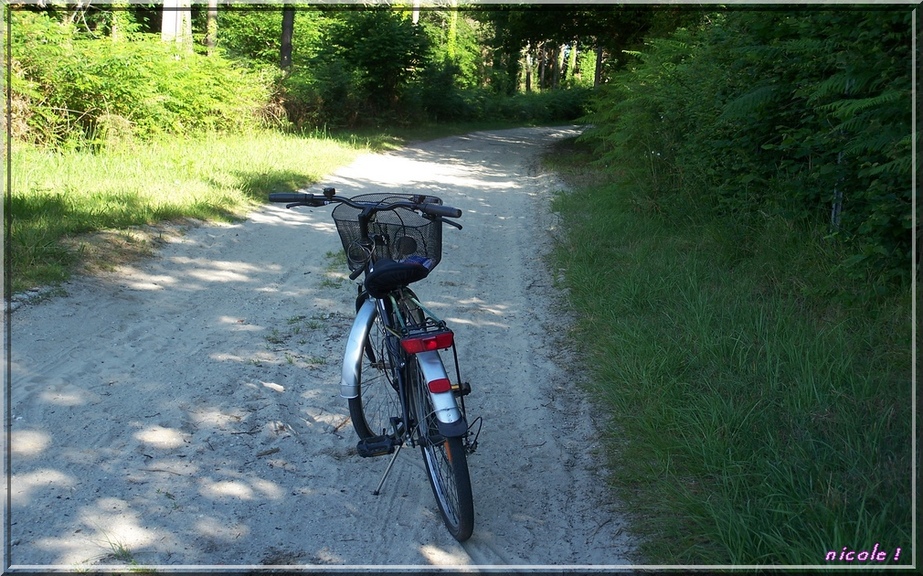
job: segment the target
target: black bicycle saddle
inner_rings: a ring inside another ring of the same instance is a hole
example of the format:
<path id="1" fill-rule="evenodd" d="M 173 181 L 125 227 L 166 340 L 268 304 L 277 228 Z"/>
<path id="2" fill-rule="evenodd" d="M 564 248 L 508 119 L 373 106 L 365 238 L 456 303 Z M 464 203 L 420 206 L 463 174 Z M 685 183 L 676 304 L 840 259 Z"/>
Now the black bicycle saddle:
<path id="1" fill-rule="evenodd" d="M 373 269 L 367 275 L 365 281 L 365 287 L 370 296 L 377 298 L 382 298 L 389 292 L 404 287 L 427 277 L 430 271 L 424 264 L 416 262 L 397 262 L 390 259 L 382 258 L 375 262 Z"/>

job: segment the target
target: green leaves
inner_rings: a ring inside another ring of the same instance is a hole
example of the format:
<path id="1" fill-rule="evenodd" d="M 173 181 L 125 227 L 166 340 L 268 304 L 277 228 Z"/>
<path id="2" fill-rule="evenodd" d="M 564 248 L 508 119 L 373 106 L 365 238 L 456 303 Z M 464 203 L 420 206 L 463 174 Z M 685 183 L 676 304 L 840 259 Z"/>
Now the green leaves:
<path id="1" fill-rule="evenodd" d="M 260 78 L 235 66 L 220 56 L 207 57 L 179 51 L 155 38 L 139 38 L 124 42 L 86 38 L 76 34 L 72 27 L 58 25 L 41 14 L 13 12 L 12 56 L 17 65 L 17 79 L 11 87 L 30 101 L 30 137 L 36 143 L 62 146 L 68 143 L 100 145 L 113 135 L 111 127 L 119 125 L 118 138 L 145 138 L 162 133 L 187 134 L 191 131 L 234 130 L 256 125 L 258 112 L 270 97 Z"/>
<path id="2" fill-rule="evenodd" d="M 733 11 L 709 15 L 698 29 L 678 31 L 669 38 L 649 41 L 634 68 L 616 75 L 598 97 L 589 119 L 596 127 L 586 137 L 595 143 L 603 161 L 637 177 L 642 194 L 676 195 L 671 203 L 690 204 L 701 210 L 741 216 L 778 213 L 816 225 L 828 225 L 858 257 L 843 264 L 856 267 L 857 274 L 909 279 L 910 235 L 904 221 L 910 212 L 911 144 L 910 9 L 866 10 L 813 9 L 792 11 Z M 829 220 L 835 202 L 838 218 Z"/>

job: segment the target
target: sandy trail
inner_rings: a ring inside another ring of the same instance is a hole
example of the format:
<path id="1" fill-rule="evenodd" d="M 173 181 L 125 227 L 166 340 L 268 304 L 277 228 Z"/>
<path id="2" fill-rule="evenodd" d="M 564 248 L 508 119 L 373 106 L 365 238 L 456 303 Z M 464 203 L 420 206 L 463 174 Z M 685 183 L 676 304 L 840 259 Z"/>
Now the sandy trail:
<path id="1" fill-rule="evenodd" d="M 456 330 L 463 376 L 473 384 L 468 414 L 484 418 L 479 450 L 470 459 L 476 514 L 474 536 L 463 545 L 454 541 L 443 527 L 417 451 L 403 450 L 381 496 L 371 495 L 388 460 L 358 458 L 345 400 L 338 397 L 340 366 L 355 289 L 334 255 L 340 246 L 328 208 L 292 210 L 268 205 L 237 225 L 204 225 L 165 245 L 156 256 L 106 274 L 76 279 L 66 285 L 67 296 L 21 307 L 12 314 L 10 402 L 12 415 L 10 564 L 80 569 L 133 563 L 160 567 L 304 565 L 368 566 L 625 565 L 633 546 L 626 524 L 605 487 L 591 409 L 568 373 L 567 353 L 554 343 L 563 322 L 554 312 L 553 275 L 543 262 L 554 220 L 547 202 L 560 183 L 536 167 L 544 143 L 576 133 L 573 128 L 535 128 L 476 133 L 419 144 L 394 153 L 365 156 L 323 181 L 345 195 L 383 190 L 432 192 L 463 211 L 464 231 L 445 227 L 443 261 L 430 277 L 416 286 L 418 294 Z"/>

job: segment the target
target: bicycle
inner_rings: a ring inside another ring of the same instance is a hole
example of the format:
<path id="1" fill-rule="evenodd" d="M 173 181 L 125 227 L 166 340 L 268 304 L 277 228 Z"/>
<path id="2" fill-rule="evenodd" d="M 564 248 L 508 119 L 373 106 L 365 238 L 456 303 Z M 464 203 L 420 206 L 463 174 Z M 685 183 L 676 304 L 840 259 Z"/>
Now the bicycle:
<path id="1" fill-rule="evenodd" d="M 403 445 L 420 446 L 428 479 L 446 527 L 457 541 L 466 541 L 473 531 L 474 511 L 467 455 L 476 451 L 481 422 L 479 416 L 469 426 L 464 399 L 471 391 L 470 383 L 462 382 L 453 331 L 421 303 L 409 285 L 427 277 L 441 259 L 442 223 L 461 229 L 461 225 L 447 218 L 460 218 L 461 210 L 443 205 L 438 197 L 426 195 L 388 194 L 365 194 L 348 198 L 336 195 L 335 188 L 324 188 L 322 197 L 311 193 L 270 193 L 270 202 L 286 203 L 286 209 L 299 206 L 318 207 L 336 203 L 332 215 L 345 252 L 351 280 L 364 276 L 357 288 L 356 314 L 344 352 L 340 395 L 347 399 L 350 418 L 359 439 L 356 452 L 362 457 L 393 455 L 373 495 L 379 494 Z M 440 351 L 450 350 L 454 366 L 454 382 L 448 375 Z"/>

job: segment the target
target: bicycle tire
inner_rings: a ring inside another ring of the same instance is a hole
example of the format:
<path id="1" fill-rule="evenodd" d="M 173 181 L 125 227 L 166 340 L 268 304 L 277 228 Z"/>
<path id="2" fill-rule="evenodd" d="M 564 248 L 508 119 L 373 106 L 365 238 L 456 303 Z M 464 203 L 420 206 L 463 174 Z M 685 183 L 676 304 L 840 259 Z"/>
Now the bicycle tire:
<path id="1" fill-rule="evenodd" d="M 354 430 L 362 440 L 383 435 L 393 434 L 391 417 L 400 416 L 402 412 L 391 357 L 387 349 L 387 338 L 384 323 L 377 309 L 363 347 L 363 357 L 359 374 L 359 392 L 357 397 L 348 399 L 348 407 Z"/>
<path id="2" fill-rule="evenodd" d="M 465 446 L 462 437 L 445 437 L 439 434 L 435 411 L 417 360 L 415 358 L 412 365 L 414 400 L 420 424 L 419 432 L 422 453 L 429 482 L 445 524 L 451 535 L 460 542 L 467 540 L 473 532 L 474 518 L 472 493 Z"/>

